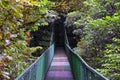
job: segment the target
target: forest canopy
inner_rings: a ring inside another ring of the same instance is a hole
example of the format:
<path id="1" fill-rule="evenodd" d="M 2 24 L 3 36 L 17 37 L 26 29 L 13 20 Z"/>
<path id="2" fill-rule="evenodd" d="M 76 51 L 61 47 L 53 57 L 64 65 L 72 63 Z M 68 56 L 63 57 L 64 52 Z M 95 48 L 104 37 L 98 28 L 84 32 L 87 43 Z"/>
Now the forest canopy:
<path id="1" fill-rule="evenodd" d="M 44 17 L 45 19 L 45 14 L 46 14 L 50 7 L 54 5 L 55 4 L 47 0 L 0 0 L 0 79 L 5 79 L 10 80 L 8 79 L 12 80 L 19 74 L 30 64 L 34 61 L 34 57 L 31 56 L 31 52 L 34 52 L 37 48 L 42 49 L 42 47 L 37 47 L 31 48 L 27 46 L 30 39 L 30 31 L 33 31 L 38 30 L 38 26 L 36 25 L 41 25 L 40 22 Z"/>

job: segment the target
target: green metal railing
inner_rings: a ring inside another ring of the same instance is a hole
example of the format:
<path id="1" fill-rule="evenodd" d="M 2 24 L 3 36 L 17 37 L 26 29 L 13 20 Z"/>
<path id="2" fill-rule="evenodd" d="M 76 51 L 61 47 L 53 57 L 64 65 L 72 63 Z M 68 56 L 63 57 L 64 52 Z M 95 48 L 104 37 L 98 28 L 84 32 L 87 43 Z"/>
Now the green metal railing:
<path id="1" fill-rule="evenodd" d="M 46 74 L 51 64 L 54 54 L 55 49 L 54 38 L 54 34 L 53 29 L 52 27 L 51 39 L 50 43 L 50 47 L 43 53 L 42 54 L 32 65 L 25 70 L 22 74 L 18 76 L 15 80 L 43 80 L 45 78 L 45 74 Z"/>
<path id="2" fill-rule="evenodd" d="M 82 57 L 74 53 L 72 49 L 70 48 L 67 36 L 66 31 L 64 28 L 65 32 L 65 40 L 64 38 L 65 41 L 64 42 L 66 54 L 69 60 L 71 67 L 73 75 L 75 80 L 108 80 L 108 79 L 100 74 L 86 63 L 82 58 Z"/>
<path id="3" fill-rule="evenodd" d="M 38 59 L 29 67 L 18 77 L 14 80 L 43 80 L 45 76 L 46 72 L 47 72 L 53 58 L 54 54 L 54 44 L 52 44 Z"/>
<path id="4" fill-rule="evenodd" d="M 29 67 L 18 77 L 14 80 L 43 80 L 45 76 L 46 72 L 47 72 L 53 58 L 54 54 L 54 44 L 52 44 L 38 59 Z"/>
<path id="5" fill-rule="evenodd" d="M 68 57 L 70 63 L 74 78 L 76 79 L 74 80 L 109 80 L 97 72 L 85 62 L 82 58 L 83 57 L 81 57 L 74 53 L 70 47 L 68 47 L 70 46 L 66 44 L 65 47 L 66 53 Z"/>

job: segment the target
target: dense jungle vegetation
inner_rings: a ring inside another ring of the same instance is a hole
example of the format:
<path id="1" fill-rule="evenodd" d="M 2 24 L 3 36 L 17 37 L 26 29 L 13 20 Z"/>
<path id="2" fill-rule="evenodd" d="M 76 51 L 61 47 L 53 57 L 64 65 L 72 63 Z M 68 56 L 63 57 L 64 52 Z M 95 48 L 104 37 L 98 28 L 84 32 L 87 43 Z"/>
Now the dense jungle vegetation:
<path id="1" fill-rule="evenodd" d="M 66 27 L 69 40 L 71 46 L 76 53 L 84 58 L 88 64 L 97 70 L 97 71 L 111 80 L 120 80 L 120 0 L 0 0 L 0 79 L 3 80 L 13 80 L 32 63 L 36 60 L 36 59 L 35 55 L 40 56 L 43 51 L 49 46 L 50 36 L 50 28 L 49 24 L 51 24 L 55 19 L 59 17 L 58 15 L 60 14 L 66 17 L 66 19 L 64 23 Z"/>

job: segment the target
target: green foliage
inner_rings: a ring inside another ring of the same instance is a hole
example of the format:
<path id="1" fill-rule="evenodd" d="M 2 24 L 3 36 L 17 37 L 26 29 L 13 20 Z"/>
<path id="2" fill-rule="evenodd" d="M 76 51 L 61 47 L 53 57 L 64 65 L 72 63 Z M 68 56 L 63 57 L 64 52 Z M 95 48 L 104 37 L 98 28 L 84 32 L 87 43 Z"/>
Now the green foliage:
<path id="1" fill-rule="evenodd" d="M 102 11 L 106 11 L 105 10 L 103 5 L 105 4 L 99 4 L 101 3 L 100 0 L 87 0 L 83 2 L 86 8 L 87 8 L 86 13 L 90 15 L 94 15 L 94 14 Z"/>
<path id="2" fill-rule="evenodd" d="M 54 7 L 52 7 L 53 10 L 61 12 L 69 12 L 77 10 L 81 8 L 82 6 L 83 8 L 83 3 L 81 2 L 85 0 L 83 0 L 49 0 L 55 2 L 56 3 Z"/>
<path id="3" fill-rule="evenodd" d="M 114 43 L 112 44 L 107 44 L 106 46 L 106 50 L 101 51 L 101 53 L 104 59 L 103 59 L 100 61 L 104 64 L 102 64 L 102 68 L 100 69 L 96 69 L 99 71 L 103 74 L 109 77 L 110 78 L 118 80 L 120 79 L 119 75 L 120 77 L 120 39 L 116 38 L 113 38 Z"/>
<path id="4" fill-rule="evenodd" d="M 68 25 L 76 27 L 76 31 L 81 32 L 82 30 L 82 34 L 79 35 L 81 39 L 80 40 L 77 45 L 77 48 L 74 49 L 76 53 L 77 52 L 79 54 L 86 52 L 87 56 L 86 58 L 88 63 L 93 67 L 97 69 L 100 73 L 106 76 L 112 80 L 118 80 L 120 79 L 119 75 L 120 77 L 120 63 L 120 54 L 119 56 L 120 50 L 119 52 L 120 47 L 119 42 L 120 44 L 120 9 L 119 5 L 120 1 L 118 0 L 101 0 L 86 0 L 82 2 L 83 6 L 80 10 L 75 11 L 68 14 L 68 19 L 65 21 L 68 22 Z M 76 18 L 76 14 L 77 15 L 80 14 L 80 18 Z M 82 51 L 83 49 L 87 51 Z M 81 31 L 79 30 L 80 28 L 81 30 Z"/>
<path id="5" fill-rule="evenodd" d="M 0 0 L 0 69 L 1 67 L 0 74 L 0 79 L 5 80 L 14 80 L 16 76 L 22 72 L 26 67 L 32 63 L 35 59 L 34 57 L 31 57 L 30 53 L 39 48 L 36 47 L 34 48 L 30 48 L 26 46 L 28 45 L 30 39 L 30 35 L 29 31 L 33 31 L 38 30 L 38 25 L 36 25 L 41 23 L 39 23 L 44 17 L 45 19 L 45 15 L 49 9 L 50 8 L 54 5 L 53 3 L 47 0 Z M 45 23 L 41 25 L 47 25 L 47 23 Z M 28 33 L 24 33 L 27 31 L 28 31 Z M 41 49 L 43 48 L 39 47 Z"/>
<path id="6" fill-rule="evenodd" d="M 35 60 L 36 59 L 31 56 L 31 52 L 33 51 L 35 51 L 30 48 L 26 46 L 26 42 L 21 40 L 16 40 L 15 43 L 13 41 L 14 44 L 10 46 L 6 49 L 3 51 L 8 54 L 7 55 L 11 56 L 13 60 L 11 61 L 10 62 L 5 70 L 5 71 L 9 73 L 9 77 L 10 76 L 12 77 L 9 79 L 13 79 L 17 76 L 16 75 L 20 74 L 23 70 Z"/>
<path id="7" fill-rule="evenodd" d="M 111 17 L 110 16 L 106 16 L 106 17 L 102 19 L 98 19 L 96 20 L 90 19 L 88 24 L 86 25 L 84 29 L 87 30 L 83 33 L 85 34 L 85 38 L 88 42 L 89 45 L 95 47 L 95 49 L 103 49 L 101 48 L 105 46 L 101 43 L 107 40 L 108 38 L 109 40 L 109 34 L 112 39 L 111 35 L 112 36 L 117 36 L 118 35 L 120 31 L 119 32 L 120 28 L 119 26 L 120 24 L 120 15 L 116 15 L 116 12 L 115 15 Z"/>
<path id="8" fill-rule="evenodd" d="M 68 13 L 65 23 L 65 25 L 69 27 L 74 25 L 77 20 L 81 17 L 81 13 L 79 11 L 76 11 Z M 77 23 L 76 22 L 76 24 L 77 24 Z"/>

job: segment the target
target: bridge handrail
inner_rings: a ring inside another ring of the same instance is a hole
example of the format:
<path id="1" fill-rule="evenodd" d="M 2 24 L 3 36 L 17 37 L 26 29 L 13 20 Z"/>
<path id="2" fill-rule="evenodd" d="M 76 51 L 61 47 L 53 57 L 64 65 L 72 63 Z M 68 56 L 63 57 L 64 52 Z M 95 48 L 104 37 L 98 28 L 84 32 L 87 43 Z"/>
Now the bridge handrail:
<path id="1" fill-rule="evenodd" d="M 72 51 L 73 51 L 68 44 L 65 44 L 67 49 L 70 51 L 70 54 L 68 52 L 67 55 L 69 55 L 72 54 L 73 57 L 77 58 L 77 60 L 79 60 L 82 63 L 82 66 L 84 66 L 85 68 L 87 68 L 88 71 L 90 71 L 90 73 L 96 74 L 94 76 L 96 75 L 96 77 L 97 79 L 94 80 L 110 80 L 105 77 L 99 73 L 94 69 L 91 67 L 85 62 L 83 58 Z M 85 79 L 85 75 L 84 78 L 82 78 L 82 80 L 92 80 L 92 79 L 88 79 L 87 78 Z M 71 67 L 73 66 L 76 66 L 72 64 Z M 80 78 L 76 80 L 81 80 Z M 70 61 L 70 63 L 74 61 Z M 73 71 L 75 70 L 73 69 Z M 99 77 L 98 79 L 97 77 Z M 75 75 L 74 76 L 75 77 Z M 69 57 L 70 57 L 70 56 Z M 78 71 L 79 72 L 79 71 Z M 84 71 L 83 72 L 84 72 Z M 73 73 L 74 74 L 74 73 Z M 87 76 L 87 75 L 86 75 Z M 92 76 L 93 76 L 93 75 Z M 90 76 L 89 77 L 90 77 Z"/>
<path id="2" fill-rule="evenodd" d="M 31 64 L 33 65 L 31 65 L 26 69 L 25 70 L 22 74 L 18 76 L 15 80 L 43 80 L 44 77 L 50 65 L 54 55 L 54 44 L 52 44 L 38 59 L 33 63 Z M 47 62 L 49 64 L 44 64 Z"/>
<path id="3" fill-rule="evenodd" d="M 65 37 L 64 46 L 65 44 L 66 55 L 67 55 L 72 69 L 73 75 L 75 79 L 76 80 L 110 80 L 108 79 L 99 73 L 94 69 L 87 64 L 82 57 L 73 52 L 74 51 L 70 48 L 68 39 L 65 27 L 64 28 L 65 34 L 64 32 Z M 77 69 L 79 70 L 76 70 Z"/>

